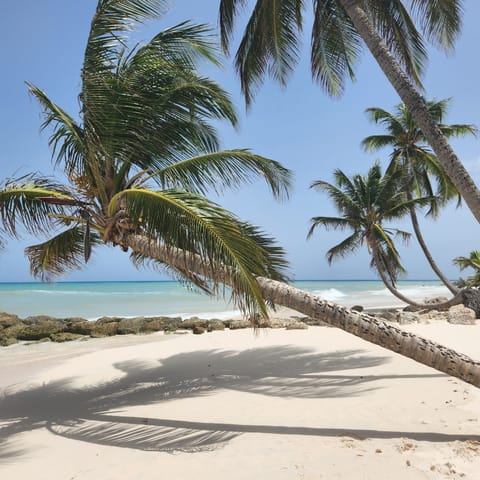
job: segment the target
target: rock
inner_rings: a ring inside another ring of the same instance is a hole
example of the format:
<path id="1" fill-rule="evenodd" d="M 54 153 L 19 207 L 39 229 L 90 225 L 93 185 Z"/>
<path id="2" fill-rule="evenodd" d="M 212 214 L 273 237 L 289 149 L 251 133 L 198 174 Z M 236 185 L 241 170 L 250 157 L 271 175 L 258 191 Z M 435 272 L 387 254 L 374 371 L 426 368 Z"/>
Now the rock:
<path id="1" fill-rule="evenodd" d="M 186 319 L 181 323 L 181 327 L 179 328 L 185 329 L 192 330 L 196 327 L 201 327 L 205 329 L 207 324 L 207 320 L 198 318 L 199 317 L 193 317 Z"/>
<path id="2" fill-rule="evenodd" d="M 200 325 L 194 325 L 192 329 L 193 334 L 197 335 L 205 333 L 205 327 L 204 327 Z"/>
<path id="3" fill-rule="evenodd" d="M 304 324 L 306 323 L 295 321 L 288 323 L 286 327 L 286 330 L 301 330 L 308 329 L 308 325 Z"/>
<path id="4" fill-rule="evenodd" d="M 97 321 L 93 321 L 77 322 L 71 325 L 70 332 L 81 335 L 88 335 L 95 338 L 110 336 L 117 334 L 118 330 L 118 326 L 119 322 L 113 321 L 108 322 L 103 318 L 101 322 Z"/>
<path id="5" fill-rule="evenodd" d="M 145 318 L 145 321 L 143 326 L 143 330 L 145 333 L 161 331 L 165 329 L 165 322 L 163 317 L 147 317 L 149 318 Z"/>
<path id="6" fill-rule="evenodd" d="M 4 328 L 1 329 L 4 329 L 12 326 L 22 321 L 20 319 L 17 315 L 5 313 L 6 312 L 0 312 L 0 326 Z"/>
<path id="7" fill-rule="evenodd" d="M 97 325 L 114 323 L 118 323 L 125 319 L 122 317 L 113 317 L 105 316 L 99 318 L 95 321 L 93 322 L 97 324 Z"/>
<path id="8" fill-rule="evenodd" d="M 50 335 L 50 339 L 54 342 L 61 343 L 76 340 L 84 337 L 81 335 L 68 332 L 60 332 L 62 333 L 57 333 Z"/>
<path id="9" fill-rule="evenodd" d="M 121 319 L 118 323 L 118 327 L 117 332 L 119 335 L 130 334 L 138 334 L 145 331 L 145 326 L 146 322 L 144 317 L 136 317 L 134 318 L 125 318 Z"/>
<path id="10" fill-rule="evenodd" d="M 94 324 L 90 334 L 91 338 L 99 338 L 116 335 L 118 332 L 118 326 L 119 322 L 115 321 L 105 322 L 100 323 L 96 322 L 93 322 Z"/>
<path id="11" fill-rule="evenodd" d="M 359 312 L 362 312 L 364 309 L 365 308 L 361 305 L 355 305 L 351 307 L 351 310 Z"/>
<path id="12" fill-rule="evenodd" d="M 174 331 L 180 328 L 184 328 L 182 325 L 182 318 L 180 317 L 163 317 L 164 323 L 164 331 Z"/>
<path id="13" fill-rule="evenodd" d="M 418 315 L 412 312 L 408 312 L 400 311 L 402 312 L 398 312 L 398 321 L 400 325 L 410 324 L 414 323 L 418 323 Z"/>
<path id="14" fill-rule="evenodd" d="M 29 316 L 23 319 L 22 322 L 27 325 L 37 325 L 46 323 L 57 322 L 63 322 L 57 318 L 47 315 L 32 315 L 34 316 Z"/>
<path id="15" fill-rule="evenodd" d="M 84 318 L 80 317 L 71 317 L 63 319 L 64 324 L 67 331 L 72 327 L 72 325 L 83 322 L 87 322 L 88 320 Z"/>
<path id="16" fill-rule="evenodd" d="M 408 305 L 402 309 L 402 311 L 407 312 L 421 312 L 423 309 L 420 307 L 415 306 L 411 305 Z"/>
<path id="17" fill-rule="evenodd" d="M 48 338 L 53 334 L 59 333 L 65 331 L 65 325 L 62 321 L 46 316 L 40 316 L 36 317 L 29 317 L 24 320 L 25 325 L 17 331 L 16 338 L 20 340 L 39 340 L 44 338 Z"/>
<path id="18" fill-rule="evenodd" d="M 17 338 L 4 335 L 0 333 L 0 346 L 5 347 L 18 343 L 18 342 Z"/>
<path id="19" fill-rule="evenodd" d="M 272 328 L 276 329 L 281 328 L 285 328 L 290 321 L 291 323 L 291 320 L 284 319 L 280 318 L 273 318 L 269 320 L 269 327 Z"/>
<path id="20" fill-rule="evenodd" d="M 69 329 L 68 329 L 70 333 L 73 333 L 83 335 L 90 335 L 95 325 L 95 321 L 88 321 L 86 320 L 82 322 L 76 322 L 70 325 Z"/>
<path id="21" fill-rule="evenodd" d="M 439 297 L 428 298 L 424 299 L 424 302 L 422 303 L 429 304 L 443 303 L 448 301 L 448 298 L 439 296 Z"/>
<path id="22" fill-rule="evenodd" d="M 398 323 L 399 321 L 399 311 L 395 309 L 388 309 L 378 312 L 375 316 L 378 318 L 385 321 Z"/>
<path id="23" fill-rule="evenodd" d="M 212 319 L 207 321 L 207 323 L 206 327 L 208 332 L 215 331 L 222 331 L 225 329 L 225 325 L 223 321 L 218 319 Z"/>
<path id="24" fill-rule="evenodd" d="M 332 326 L 328 323 L 322 320 L 317 318 L 305 317 L 297 317 L 293 316 L 290 318 L 300 321 L 305 324 L 307 325 L 314 326 L 319 326 L 330 327 Z"/>
<path id="25" fill-rule="evenodd" d="M 462 305 L 457 305 L 450 308 L 447 313 L 447 322 L 452 324 L 463 325 L 476 325 L 476 315 L 475 311 Z"/>
<path id="26" fill-rule="evenodd" d="M 469 288 L 462 291 L 463 299 L 463 305 L 468 308 L 472 309 L 476 314 L 476 318 L 480 318 L 480 289 L 476 288 Z"/>
<path id="27" fill-rule="evenodd" d="M 242 329 L 247 328 L 251 328 L 252 325 L 250 321 L 245 319 L 240 319 L 236 320 L 231 320 L 228 325 L 231 330 Z"/>

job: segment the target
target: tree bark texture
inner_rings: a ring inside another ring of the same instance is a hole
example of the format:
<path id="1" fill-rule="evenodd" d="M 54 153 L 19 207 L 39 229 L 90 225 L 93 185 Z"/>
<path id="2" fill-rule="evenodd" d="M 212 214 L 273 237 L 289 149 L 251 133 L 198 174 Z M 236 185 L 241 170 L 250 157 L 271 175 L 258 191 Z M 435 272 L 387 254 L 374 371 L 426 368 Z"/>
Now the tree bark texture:
<path id="1" fill-rule="evenodd" d="M 420 227 L 415 209 L 412 205 L 410 208 L 410 215 L 412 223 L 413 228 L 418 242 L 428 262 L 432 269 L 438 277 L 450 291 L 455 296 L 460 290 L 452 284 L 445 276 L 436 263 L 431 254 L 426 244 L 420 229 Z M 411 194 L 408 193 L 408 200 L 412 200 Z"/>

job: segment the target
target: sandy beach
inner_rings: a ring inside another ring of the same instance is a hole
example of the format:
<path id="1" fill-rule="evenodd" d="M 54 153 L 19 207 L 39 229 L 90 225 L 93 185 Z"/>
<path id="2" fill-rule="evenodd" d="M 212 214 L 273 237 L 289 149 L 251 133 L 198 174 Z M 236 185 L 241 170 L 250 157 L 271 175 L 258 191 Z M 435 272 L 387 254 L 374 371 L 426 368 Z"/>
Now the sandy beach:
<path id="1" fill-rule="evenodd" d="M 245 330 L 175 335 L 122 336 L 61 344 L 14 345 L 0 350 L 0 475 L 2 479 L 70 480 L 95 479 L 102 480 L 172 478 L 176 480 L 191 479 L 375 479 L 455 479 L 478 480 L 480 461 L 480 390 L 334 328 L 312 326 L 307 330 Z M 410 325 L 402 327 L 480 359 L 480 325 L 464 326 L 433 321 L 425 325 Z"/>

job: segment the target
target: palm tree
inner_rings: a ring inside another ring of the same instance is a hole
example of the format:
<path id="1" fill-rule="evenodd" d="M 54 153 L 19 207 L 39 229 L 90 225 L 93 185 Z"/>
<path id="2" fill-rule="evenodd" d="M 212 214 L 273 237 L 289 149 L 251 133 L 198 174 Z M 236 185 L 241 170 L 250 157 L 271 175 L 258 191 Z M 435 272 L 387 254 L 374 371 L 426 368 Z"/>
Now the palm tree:
<path id="1" fill-rule="evenodd" d="M 380 108 L 373 107 L 366 110 L 372 122 L 382 124 L 386 130 L 385 134 L 368 136 L 362 142 L 363 147 L 368 151 L 374 151 L 386 147 L 391 148 L 390 163 L 387 172 L 400 166 L 405 173 L 402 183 L 407 199 L 426 195 L 432 198 L 427 214 L 435 218 L 439 215 L 439 208 L 458 195 L 457 191 L 429 146 L 422 132 L 418 127 L 412 114 L 403 103 L 396 107 L 394 114 Z M 427 101 L 427 107 L 429 112 L 446 138 L 476 133 L 476 128 L 468 124 L 459 124 L 447 125 L 442 123 L 447 111 L 449 99 L 439 101 Z M 458 288 L 453 285 L 440 270 L 433 258 L 426 244 L 420 229 L 415 207 L 410 205 L 410 216 L 416 237 L 432 269 L 453 294 L 458 293 Z M 437 185 L 436 192 L 432 184 L 432 177 Z"/>
<path id="2" fill-rule="evenodd" d="M 43 279 L 82 266 L 94 248 L 103 243 L 131 250 L 133 262 L 139 265 L 167 266 L 173 272 L 209 292 L 222 291 L 224 285 L 228 285 L 244 310 L 265 310 L 264 302 L 289 307 L 468 382 L 480 387 L 480 363 L 428 340 L 409 334 L 365 314 L 351 311 L 285 284 L 283 270 L 285 263 L 283 251 L 256 228 L 239 220 L 202 196 L 212 188 L 220 190 L 259 175 L 267 180 L 276 196 L 286 194 L 289 173 L 277 163 L 243 150 L 218 152 L 215 132 L 208 123 L 209 118 L 226 119 L 234 123 L 235 116 L 227 95 L 214 83 L 197 75 L 194 68 L 197 57 L 215 59 L 204 27 L 183 24 L 161 33 L 146 45 L 126 52 L 122 35 L 132 22 L 154 17 L 161 2 L 152 0 L 100 0 L 93 20 L 82 71 L 80 122 L 70 116 L 33 85 L 29 87 L 45 111 L 44 127 L 54 127 L 50 141 L 58 167 L 62 166 L 69 184 L 64 185 L 47 178 L 33 176 L 6 181 L 0 190 L 0 215 L 6 232 L 15 236 L 20 222 L 31 232 L 59 232 L 47 241 L 27 249 L 33 273 Z"/>
<path id="3" fill-rule="evenodd" d="M 446 50 L 451 49 L 460 30 L 462 5 L 462 0 L 441 0 L 433 2 L 426 0 L 411 0 L 408 8 L 400 0 L 313 0 L 313 24 L 311 36 L 311 68 L 314 79 L 331 95 L 340 95 L 344 89 L 346 77 L 354 78 L 356 62 L 361 54 L 363 40 L 386 76 L 412 114 L 445 171 L 466 202 L 476 219 L 480 222 L 480 192 L 430 114 L 423 98 L 414 85 L 421 86 L 420 78 L 427 55 L 422 36 L 416 26 L 418 24 L 428 40 Z M 286 83 L 289 75 L 298 61 L 305 0 L 256 0 L 236 54 L 236 68 L 239 73 L 243 92 L 248 105 L 267 74 L 282 84 Z M 248 4 L 247 0 L 220 0 L 219 19 L 224 50 L 229 51 L 234 22 L 241 8 Z"/>
<path id="4" fill-rule="evenodd" d="M 431 201 L 430 197 L 408 198 L 401 184 L 405 174 L 399 167 L 383 175 L 379 164 L 375 163 L 365 176 L 356 173 L 351 180 L 343 171 L 337 169 L 334 173 L 335 185 L 319 180 L 312 183 L 311 187 L 326 193 L 333 201 L 341 217 L 332 217 L 318 216 L 311 219 L 312 224 L 308 234 L 309 239 L 319 226 L 329 230 L 350 230 L 352 234 L 327 251 L 327 259 L 330 264 L 335 260 L 353 253 L 365 244 L 372 259 L 371 266 L 375 269 L 390 292 L 402 300 L 412 305 L 421 305 L 406 297 L 396 289 L 396 283 L 400 275 L 406 272 L 400 261 L 400 257 L 395 244 L 395 237 L 407 243 L 411 235 L 407 232 L 391 227 L 385 227 L 385 222 L 398 220 L 409 214 L 411 206 L 422 206 Z"/>
<path id="5" fill-rule="evenodd" d="M 456 257 L 453 261 L 462 271 L 467 268 L 471 268 L 475 270 L 474 275 L 469 277 L 465 280 L 461 279 L 460 283 L 464 286 L 479 287 L 480 285 L 480 250 L 473 250 L 468 257 L 460 256 L 461 257 Z"/>
<path id="6" fill-rule="evenodd" d="M 30 176 L 5 182 L 0 191 L 0 212 L 6 232 L 17 236 L 19 220 L 32 233 L 44 232 L 50 236 L 47 240 L 26 249 L 32 273 L 44 281 L 82 266 L 88 261 L 92 250 L 103 243 L 131 251 L 131 259 L 137 265 L 158 265 L 156 250 L 162 250 L 161 264 L 169 267 L 176 276 L 210 293 L 222 293 L 224 277 L 228 277 L 233 298 L 244 311 L 266 313 L 266 308 L 254 275 L 284 279 L 285 260 L 283 250 L 257 228 L 240 220 L 205 197 L 206 192 L 233 188 L 260 177 L 266 181 L 276 198 L 286 197 L 291 173 L 278 163 L 245 150 L 219 151 L 217 135 L 209 120 L 226 120 L 235 126 L 236 115 L 228 95 L 219 85 L 197 73 L 196 65 L 201 58 L 217 63 L 217 53 L 211 36 L 206 26 L 184 23 L 161 32 L 146 44 L 127 49 L 124 34 L 134 24 L 155 16 L 163 2 L 156 0 L 100 0 L 92 22 L 83 64 L 79 120 L 68 114 L 35 85 L 28 84 L 31 94 L 39 100 L 44 112 L 43 128 L 52 128 L 50 142 L 57 167 L 62 167 L 68 183 L 63 185 L 45 178 Z M 186 253 L 181 264 L 173 265 L 168 260 L 175 248 L 199 256 L 203 271 L 192 273 Z M 223 270 L 215 268 L 221 263 Z"/>

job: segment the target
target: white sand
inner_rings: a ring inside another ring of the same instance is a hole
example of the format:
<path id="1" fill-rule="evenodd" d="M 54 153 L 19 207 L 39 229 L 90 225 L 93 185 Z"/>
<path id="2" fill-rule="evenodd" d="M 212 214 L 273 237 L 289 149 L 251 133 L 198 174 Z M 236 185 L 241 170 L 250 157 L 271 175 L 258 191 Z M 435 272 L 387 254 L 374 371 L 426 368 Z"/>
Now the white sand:
<path id="1" fill-rule="evenodd" d="M 215 332 L 197 336 L 155 334 L 143 337 L 118 337 L 65 344 L 43 344 L 0 348 L 0 479 L 68 480 L 181 479 L 235 480 L 346 479 L 365 480 L 455 479 L 476 480 L 480 479 L 480 390 L 338 330 L 321 326 L 302 331 L 268 330 L 256 335 L 250 330 Z M 414 325 L 407 328 L 480 359 L 480 326 L 457 326 L 436 322 L 428 325 Z"/>

